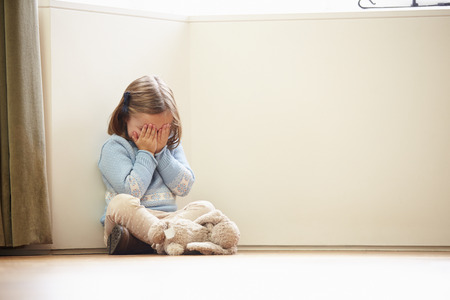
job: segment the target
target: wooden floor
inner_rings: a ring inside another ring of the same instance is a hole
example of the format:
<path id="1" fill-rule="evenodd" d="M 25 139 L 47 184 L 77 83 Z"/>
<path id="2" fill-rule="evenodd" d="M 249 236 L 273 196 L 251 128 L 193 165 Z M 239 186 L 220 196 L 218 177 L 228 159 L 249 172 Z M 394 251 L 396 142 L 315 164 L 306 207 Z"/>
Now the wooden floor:
<path id="1" fill-rule="evenodd" d="M 31 299 L 131 299 L 298 299 L 450 299 L 450 253 L 408 253 L 322 252 L 283 252 L 242 251 L 236 256 L 183 256 L 175 257 L 151 255 L 133 256 L 85 255 L 58 255 L 19 257 L 0 257 L 0 300 Z"/>

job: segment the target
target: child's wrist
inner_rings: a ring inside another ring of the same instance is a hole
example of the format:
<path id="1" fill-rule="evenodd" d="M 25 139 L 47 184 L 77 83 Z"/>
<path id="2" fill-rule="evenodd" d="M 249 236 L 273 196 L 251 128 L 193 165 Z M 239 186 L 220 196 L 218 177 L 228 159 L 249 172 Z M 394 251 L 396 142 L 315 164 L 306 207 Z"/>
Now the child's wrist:
<path id="1" fill-rule="evenodd" d="M 148 152 L 149 153 L 153 156 L 155 156 L 155 151 L 149 150 L 151 149 L 144 148 L 140 148 L 138 147 L 139 150 Z"/>

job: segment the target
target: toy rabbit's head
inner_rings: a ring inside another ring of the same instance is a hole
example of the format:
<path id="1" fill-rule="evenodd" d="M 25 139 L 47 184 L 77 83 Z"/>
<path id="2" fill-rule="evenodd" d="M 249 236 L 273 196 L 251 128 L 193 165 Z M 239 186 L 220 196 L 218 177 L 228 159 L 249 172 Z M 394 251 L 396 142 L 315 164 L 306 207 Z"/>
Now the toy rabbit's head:
<path id="1" fill-rule="evenodd" d="M 189 243 L 186 248 L 191 251 L 197 251 L 206 254 L 233 254 L 237 252 L 237 246 L 240 237 L 240 233 L 237 225 L 233 222 L 220 211 L 219 210 L 215 210 L 196 219 L 195 223 L 202 225 L 209 229 L 208 240 L 205 242 L 201 242 Z"/>

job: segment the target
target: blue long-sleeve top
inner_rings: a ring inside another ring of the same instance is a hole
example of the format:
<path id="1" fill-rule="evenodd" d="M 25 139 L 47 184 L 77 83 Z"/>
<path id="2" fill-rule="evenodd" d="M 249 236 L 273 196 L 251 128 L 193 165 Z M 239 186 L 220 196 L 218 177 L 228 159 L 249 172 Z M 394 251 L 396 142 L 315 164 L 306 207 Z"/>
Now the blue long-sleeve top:
<path id="1" fill-rule="evenodd" d="M 154 210 L 169 211 L 174 211 L 177 209 L 176 202 L 176 196 L 186 196 L 189 192 L 195 179 L 193 172 L 190 167 L 186 158 L 181 144 L 176 148 L 172 150 L 166 147 L 154 156 L 150 152 L 143 150 L 139 150 L 133 141 L 130 141 L 116 135 L 112 135 L 105 143 L 102 148 L 98 165 L 106 188 L 105 198 L 107 207 L 112 198 L 118 194 L 125 193 L 140 199 L 141 205 Z M 105 212 L 101 218 L 101 222 L 104 226 L 106 207 Z"/>

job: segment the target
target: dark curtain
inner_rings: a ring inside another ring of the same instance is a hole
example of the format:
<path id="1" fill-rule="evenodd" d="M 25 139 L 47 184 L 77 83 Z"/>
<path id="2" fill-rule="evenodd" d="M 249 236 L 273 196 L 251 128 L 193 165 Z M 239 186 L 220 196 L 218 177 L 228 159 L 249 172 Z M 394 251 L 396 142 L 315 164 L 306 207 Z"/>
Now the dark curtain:
<path id="1" fill-rule="evenodd" d="M 44 116 L 38 24 L 38 7 L 37 0 L 0 0 L 0 106 L 1 120 L 0 124 L 1 156 L 0 165 L 1 173 L 0 234 L 0 247 L 14 247 L 32 244 L 48 244 L 52 243 L 47 177 L 46 170 Z"/>

